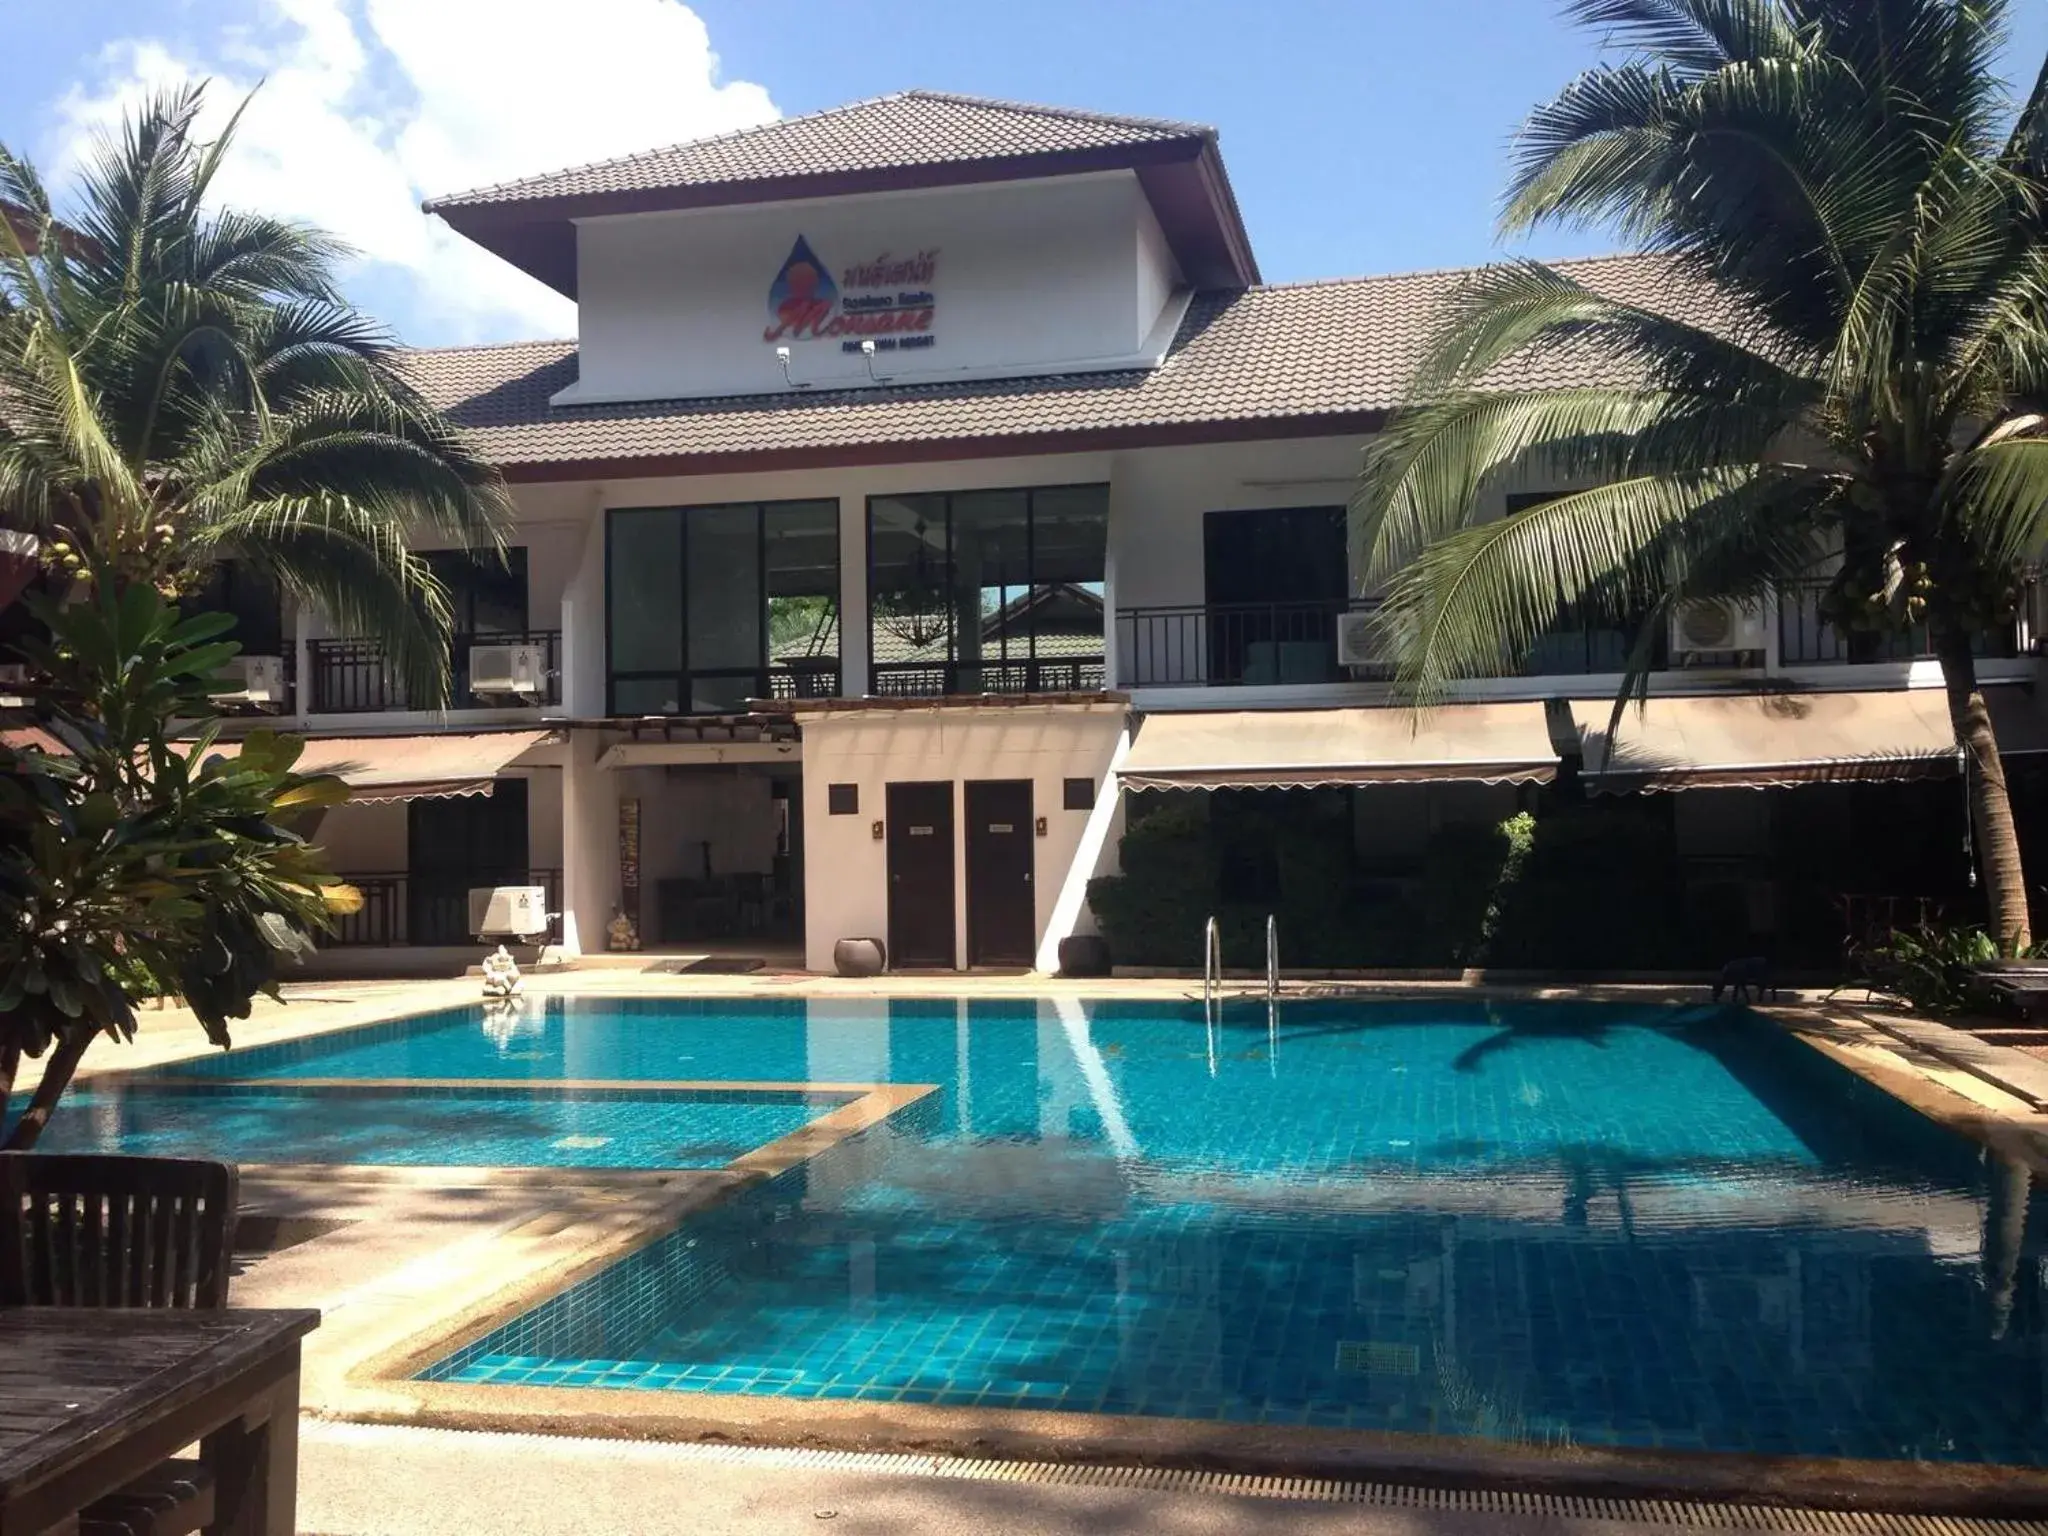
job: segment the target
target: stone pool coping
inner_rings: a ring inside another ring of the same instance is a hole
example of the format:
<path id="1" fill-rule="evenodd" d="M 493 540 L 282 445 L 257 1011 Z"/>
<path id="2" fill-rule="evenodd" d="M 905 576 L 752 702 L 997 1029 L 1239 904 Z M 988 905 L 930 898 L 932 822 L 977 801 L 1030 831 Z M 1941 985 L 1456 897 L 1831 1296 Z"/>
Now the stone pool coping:
<path id="1" fill-rule="evenodd" d="M 537 1215 L 437 1265 L 415 1266 L 404 1282 L 348 1292 L 346 1313 L 308 1340 L 304 1402 L 309 1413 L 342 1420 L 576 1435 L 1138 1463 L 1565 1491 L 1975 1514 L 2048 1514 L 2048 1470 L 1961 1463 L 1890 1462 L 1591 1447 L 1514 1446 L 1458 1437 L 1027 1410 L 416 1381 L 414 1373 L 572 1285 L 667 1235 L 685 1218 L 884 1120 L 904 1104 L 861 1099 L 868 1108 L 808 1143 L 802 1139 L 852 1103 L 722 1169 L 677 1171 L 281 1166 L 248 1169 L 258 1189 L 266 1179 L 399 1188 L 438 1182 L 532 1189 L 553 1197 Z M 1815 1049 L 1942 1124 L 2048 1177 L 2048 1118 L 1946 1027 L 1810 994 L 1754 1009 Z M 595 971 L 534 980 L 534 997 L 842 998 L 931 996 L 1186 1000 L 1185 978 L 1064 982 L 1038 977 L 916 976 L 851 983 L 807 976 L 677 977 Z M 1486 998 L 1702 1002 L 1698 986 L 1524 986 L 1410 980 L 1288 983 L 1286 998 Z M 238 1043 L 255 1045 L 343 1031 L 475 1002 L 474 982 L 422 984 L 238 1030 Z M 143 1060 L 92 1065 L 82 1076 L 118 1075 L 211 1052 L 201 1037 L 179 1049 L 167 1038 Z"/>

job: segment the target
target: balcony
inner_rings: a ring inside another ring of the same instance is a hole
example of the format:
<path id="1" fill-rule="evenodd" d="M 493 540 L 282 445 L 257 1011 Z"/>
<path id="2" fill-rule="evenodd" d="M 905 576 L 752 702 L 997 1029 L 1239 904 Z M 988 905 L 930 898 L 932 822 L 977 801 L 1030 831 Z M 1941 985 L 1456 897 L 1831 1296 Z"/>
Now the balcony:
<path id="1" fill-rule="evenodd" d="M 407 871 L 339 872 L 339 877 L 359 892 L 363 901 L 358 911 L 336 919 L 333 931 L 323 939 L 323 947 L 467 946 L 479 942 L 468 931 L 468 876 L 417 876 Z M 529 869 L 524 883 L 545 888 L 547 912 L 558 915 L 561 907 L 561 870 L 548 868 Z M 547 942 L 560 941 L 560 918 L 551 915 Z"/>
<path id="2" fill-rule="evenodd" d="M 1341 665 L 1337 657 L 1337 625 L 1343 615 L 1372 613 L 1376 600 L 1354 599 L 1119 609 L 1116 620 L 1122 686 L 1133 688 L 1196 686 L 1293 686 L 1350 681 L 1385 681 L 1392 675 L 1388 664 Z M 1533 651 L 1522 676 L 1568 676 L 1620 672 L 1625 668 L 1633 636 L 1621 629 L 1584 627 L 1547 636 Z M 1651 664 L 1664 664 L 1661 637 Z"/>
<path id="3" fill-rule="evenodd" d="M 1830 585 L 1826 579 L 1792 583 L 1780 588 L 1778 603 L 1779 662 L 1785 666 L 1852 664 L 1911 661 L 1933 658 L 1933 645 L 1924 624 L 1894 633 L 1853 633 L 1843 631 L 1824 619 L 1822 603 Z M 2018 624 L 1973 636 L 1972 650 L 1978 657 L 2009 658 L 2022 654 Z M 2022 606 L 2031 611 L 2031 602 Z"/>
<path id="4" fill-rule="evenodd" d="M 881 697 L 929 697 L 957 695 L 1100 692 L 1106 685 L 1104 655 L 1099 654 L 971 662 L 922 661 L 878 662 L 872 668 L 871 692 Z"/>
<path id="5" fill-rule="evenodd" d="M 382 642 L 373 638 L 334 638 L 308 641 L 307 648 L 311 683 L 310 712 L 318 715 L 410 710 L 402 680 L 387 663 Z M 458 634 L 452 637 L 449 707 L 457 710 L 484 707 L 470 694 L 469 653 L 473 645 L 531 645 L 541 648 L 543 659 L 542 691 L 528 702 L 537 707 L 561 703 L 561 632 L 557 630 Z"/>

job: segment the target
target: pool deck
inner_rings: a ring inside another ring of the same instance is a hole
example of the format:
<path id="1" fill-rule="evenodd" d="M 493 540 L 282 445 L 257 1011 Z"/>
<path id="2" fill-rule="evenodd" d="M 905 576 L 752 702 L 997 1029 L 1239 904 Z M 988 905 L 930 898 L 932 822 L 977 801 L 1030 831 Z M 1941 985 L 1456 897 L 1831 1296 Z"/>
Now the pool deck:
<path id="1" fill-rule="evenodd" d="M 685 1216 L 876 1124 L 928 1089 L 913 1085 L 839 1085 L 851 1102 L 722 1169 L 695 1171 L 333 1167 L 245 1168 L 243 1190 L 251 1227 L 274 1250 L 245 1256 L 234 1286 L 238 1305 L 320 1307 L 324 1325 L 307 1341 L 303 1403 L 317 1421 L 631 1440 L 789 1446 L 1200 1468 L 1623 1496 L 1758 1500 L 1775 1504 L 2048 1515 L 2048 1474 L 2015 1469 L 1602 1450 L 1535 1451 L 1481 1441 L 1111 1416 L 413 1381 L 419 1368 L 586 1275 L 661 1237 Z M 1820 1051 L 2001 1156 L 2048 1176 L 2048 1063 L 1942 1025 L 1811 993 L 1759 1009 Z M 530 979 L 528 995 L 647 997 L 1040 997 L 1186 999 L 1200 984 L 1178 977 L 1065 982 L 1031 975 L 905 976 L 858 982 L 796 975 L 670 976 L 609 969 Z M 235 1028 L 237 1046 L 273 1043 L 475 1002 L 475 981 L 298 984 Z M 1704 1001 L 1700 987 L 1477 986 L 1460 982 L 1309 982 L 1287 984 L 1286 997 L 1408 996 Z M 144 1009 L 136 1043 L 97 1042 L 80 1070 L 81 1081 L 211 1054 L 202 1032 L 183 1011 Z M 1254 980 L 1231 992 L 1262 996 Z"/>

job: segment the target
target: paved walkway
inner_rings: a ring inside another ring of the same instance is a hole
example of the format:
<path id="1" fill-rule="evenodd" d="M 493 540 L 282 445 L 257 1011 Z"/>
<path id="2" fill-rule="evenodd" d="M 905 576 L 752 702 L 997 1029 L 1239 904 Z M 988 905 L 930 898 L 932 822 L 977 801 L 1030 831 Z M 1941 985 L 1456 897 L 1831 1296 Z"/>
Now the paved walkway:
<path id="1" fill-rule="evenodd" d="M 525 1536 L 645 1536 L 669 1532 L 706 1536 L 1073 1536 L 1295 1536 L 1644 1536 L 1688 1527 L 1643 1522 L 1391 1507 L 1098 1485 L 1087 1486 L 777 1466 L 766 1458 L 718 1461 L 673 1446 L 308 1422 L 301 1433 L 299 1524 L 311 1536 L 460 1536 L 513 1530 Z"/>

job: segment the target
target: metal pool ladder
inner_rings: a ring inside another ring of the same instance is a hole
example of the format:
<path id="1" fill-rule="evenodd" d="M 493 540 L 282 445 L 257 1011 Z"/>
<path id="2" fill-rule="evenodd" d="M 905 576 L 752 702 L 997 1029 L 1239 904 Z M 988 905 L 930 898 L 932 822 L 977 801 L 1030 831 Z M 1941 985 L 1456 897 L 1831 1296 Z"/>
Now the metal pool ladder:
<path id="1" fill-rule="evenodd" d="M 1279 958 L 1276 916 L 1269 913 L 1266 925 L 1266 987 L 1269 1073 L 1277 1077 L 1277 1033 L 1279 986 Z"/>
<path id="2" fill-rule="evenodd" d="M 1219 923 L 1212 914 L 1206 921 L 1204 933 L 1204 963 L 1203 1000 L 1208 1071 L 1212 1079 L 1217 1073 L 1218 1035 L 1222 997 L 1222 966 Z"/>

